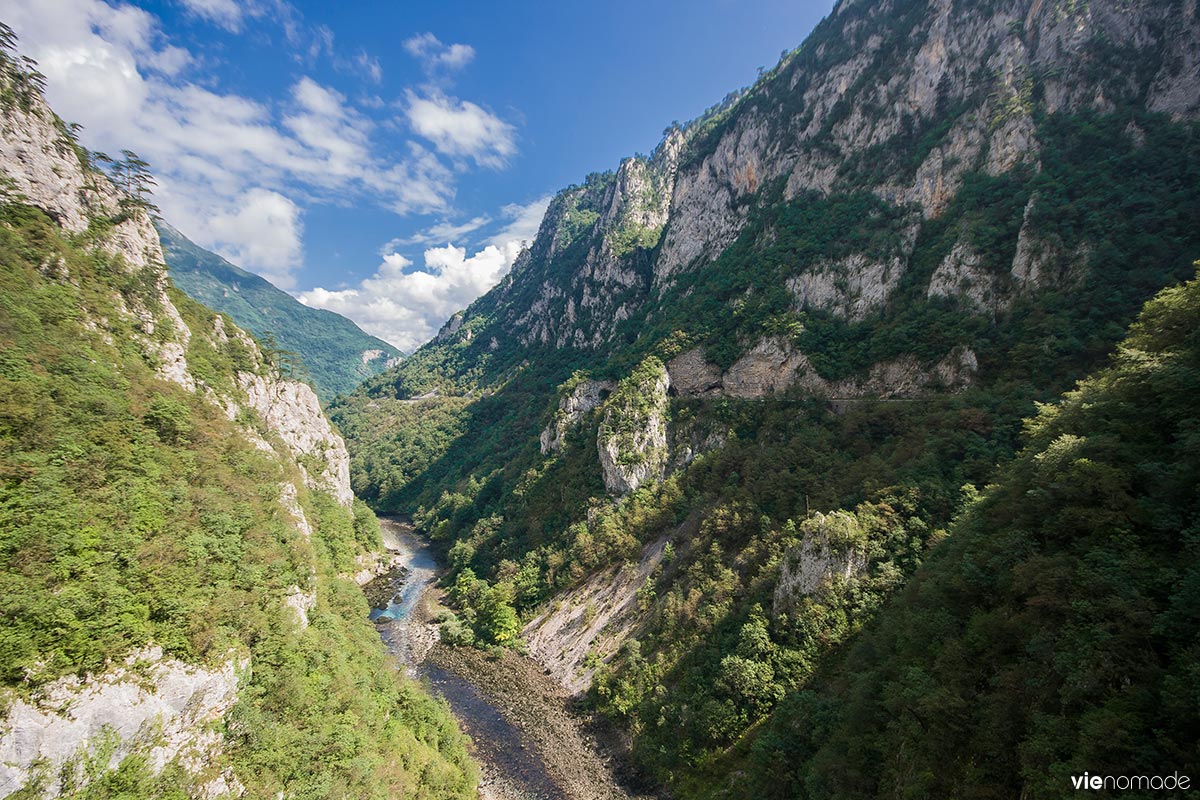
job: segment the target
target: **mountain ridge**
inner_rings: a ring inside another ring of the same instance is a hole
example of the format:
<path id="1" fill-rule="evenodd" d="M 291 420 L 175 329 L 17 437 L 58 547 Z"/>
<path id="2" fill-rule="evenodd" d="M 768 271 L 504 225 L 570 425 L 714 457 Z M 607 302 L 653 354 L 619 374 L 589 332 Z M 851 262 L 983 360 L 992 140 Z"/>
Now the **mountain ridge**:
<path id="1" fill-rule="evenodd" d="M 240 326 L 257 336 L 271 338 L 274 346 L 296 356 L 298 372 L 312 382 L 323 402 L 353 389 L 363 380 L 396 364 L 403 354 L 382 340 L 365 333 L 351 320 L 328 310 L 309 308 L 260 276 L 242 269 L 223 258 L 194 244 L 168 223 L 159 221 L 158 228 L 162 239 L 169 273 L 176 285 L 200 302 L 228 315 Z"/>

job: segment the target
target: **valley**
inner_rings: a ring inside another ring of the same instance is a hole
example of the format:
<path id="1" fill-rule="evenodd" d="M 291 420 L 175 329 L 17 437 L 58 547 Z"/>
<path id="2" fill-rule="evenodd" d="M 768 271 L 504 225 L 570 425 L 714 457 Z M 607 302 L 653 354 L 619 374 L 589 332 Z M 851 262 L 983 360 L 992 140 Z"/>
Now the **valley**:
<path id="1" fill-rule="evenodd" d="M 0 25 L 0 798 L 339 800 L 855 800 L 876 797 L 1056 798 L 1073 796 L 1072 775 L 1200 773 L 1200 201 L 1200 11 L 1195 0 L 839 0 L 804 42 L 694 119 L 669 124 L 657 145 L 539 200 L 537 235 L 468 252 L 438 238 L 514 218 L 516 208 L 386 242 L 376 275 L 307 295 L 407 321 L 426 341 L 409 355 L 195 244 L 159 215 L 145 161 L 93 152 L 46 101 L 47 79 Z M 383 100 L 349 97 L 300 80 L 275 131 L 289 165 L 336 136 L 303 112 L 351 128 L 308 193 L 354 217 L 351 185 L 368 187 L 505 166 L 508 154 L 469 152 L 446 138 L 445 119 L 492 119 L 483 107 L 438 94 L 475 52 L 426 34 L 405 42 L 427 82 L 404 95 L 408 113 L 444 111 L 390 174 L 361 149 Z M 272 238 L 288 244 L 300 207 L 261 188 Z M 221 212 L 194 229 L 233 236 L 257 218 Z M 420 309 L 365 290 L 419 286 Z M 426 246 L 426 272 L 393 247 Z M 454 306 L 435 288 L 443 278 L 467 299 Z M 435 336 L 423 317 L 455 307 Z M 416 213 L 392 197 L 389 214 Z M 245 119 L 267 108 L 237 103 Z"/>
<path id="2" fill-rule="evenodd" d="M 472 742 L 472 753 L 481 763 L 480 795 L 487 800 L 626 800 L 633 797 L 614 783 L 612 762 L 598 751 L 594 733 L 589 732 L 586 717 L 571 711 L 569 696 L 531 659 L 508 651 L 485 654 L 439 644 L 436 624 L 432 622 L 440 593 L 434 587 L 441 570 L 425 541 L 419 539 L 408 522 L 384 517 L 380 519 L 384 546 L 406 573 L 391 586 L 396 592 L 384 608 L 372 608 L 372 615 L 382 638 L 403 669 L 425 681 L 434 693 L 445 700 Z"/>

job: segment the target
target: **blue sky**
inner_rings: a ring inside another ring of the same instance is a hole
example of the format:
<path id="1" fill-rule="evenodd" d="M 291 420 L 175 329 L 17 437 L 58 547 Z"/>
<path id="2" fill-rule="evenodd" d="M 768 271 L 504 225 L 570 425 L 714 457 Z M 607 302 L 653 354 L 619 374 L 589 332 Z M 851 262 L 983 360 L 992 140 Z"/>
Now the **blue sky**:
<path id="1" fill-rule="evenodd" d="M 798 44 L 832 6 L 832 0 L 693 0 L 689 2 L 289 2 L 285 0 L 169 0 L 133 3 L 97 0 L 0 0 L 0 18 L 13 27 L 48 79 L 48 98 L 62 117 L 84 124 L 83 143 L 112 154 L 129 147 L 150 161 L 161 184 L 157 199 L 166 219 L 199 243 L 268 278 L 310 305 L 332 308 L 407 351 L 427 339 L 444 319 L 502 278 L 523 239 L 531 239 L 549 195 L 591 172 L 616 168 L 622 157 L 652 150 L 666 125 L 694 117 Z"/>

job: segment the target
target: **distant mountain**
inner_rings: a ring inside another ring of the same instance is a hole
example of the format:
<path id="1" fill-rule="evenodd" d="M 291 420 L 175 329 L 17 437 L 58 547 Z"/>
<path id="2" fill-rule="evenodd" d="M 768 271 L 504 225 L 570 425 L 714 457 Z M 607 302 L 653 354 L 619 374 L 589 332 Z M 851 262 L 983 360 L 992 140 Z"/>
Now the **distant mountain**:
<path id="1" fill-rule="evenodd" d="M 168 224 L 159 222 L 159 231 L 170 275 L 175 284 L 193 298 L 216 310 L 227 314 L 240 326 L 261 337 L 269 332 L 279 348 L 296 354 L 322 401 L 352 390 L 362 381 L 396 364 L 402 353 L 387 343 L 364 332 L 350 320 L 327 310 L 309 308 L 261 277 L 241 269 L 223 258 L 198 246 Z"/>

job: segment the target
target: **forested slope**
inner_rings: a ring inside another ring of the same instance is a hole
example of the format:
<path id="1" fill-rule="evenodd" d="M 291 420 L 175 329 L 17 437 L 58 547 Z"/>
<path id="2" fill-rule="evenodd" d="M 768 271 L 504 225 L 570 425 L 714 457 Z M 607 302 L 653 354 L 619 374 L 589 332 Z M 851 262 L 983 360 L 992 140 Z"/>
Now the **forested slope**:
<path id="1" fill-rule="evenodd" d="M 196 245 L 168 224 L 159 221 L 158 226 L 169 273 L 175 285 L 199 302 L 231 317 L 236 324 L 283 352 L 281 359 L 296 376 L 311 383 L 321 399 L 327 402 L 338 394 L 348 393 L 364 380 L 393 365 L 402 356 L 394 347 L 364 332 L 348 319 L 327 310 L 309 308 L 263 279 Z"/>
<path id="2" fill-rule="evenodd" d="M 810 688 L 790 696 L 756 739 L 737 782 L 716 778 L 722 797 L 822 798 L 884 796 L 1058 797 L 1073 794 L 1070 775 L 1195 775 L 1199 773 L 1197 712 L 1200 585 L 1196 535 L 1200 532 L 1200 423 L 1195 399 L 1200 388 L 1200 278 L 1162 292 L 1146 306 L 1109 365 L 1028 421 L 1021 455 L 950 526 L 948 538 L 853 645 L 825 666 Z M 713 770 L 719 776 L 746 752 Z M 1162 796 L 1150 791 L 1122 796 Z"/>
<path id="3" fill-rule="evenodd" d="M 350 574 L 370 564 L 381 543 L 374 515 L 349 494 L 345 448 L 307 385 L 285 378 L 248 335 L 170 285 L 146 200 L 111 183 L 45 103 L 34 66 L 6 50 L 0 59 L 0 468 L 0 796 L 109 798 L 184 797 L 472 797 L 475 775 L 449 711 L 392 668 Z"/>

